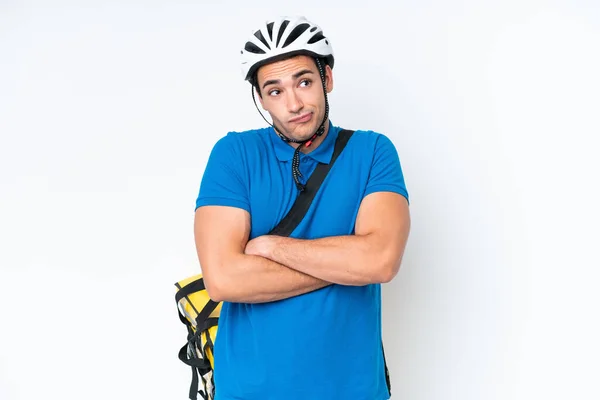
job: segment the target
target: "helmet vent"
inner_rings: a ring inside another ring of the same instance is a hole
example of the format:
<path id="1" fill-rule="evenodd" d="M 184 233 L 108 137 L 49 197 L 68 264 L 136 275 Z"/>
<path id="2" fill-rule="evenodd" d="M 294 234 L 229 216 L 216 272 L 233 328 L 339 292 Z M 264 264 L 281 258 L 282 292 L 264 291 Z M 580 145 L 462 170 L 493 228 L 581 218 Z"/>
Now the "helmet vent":
<path id="1" fill-rule="evenodd" d="M 285 42 L 282 47 L 284 48 L 286 47 L 293 42 L 303 33 L 310 27 L 310 25 L 306 23 L 302 23 L 295 27 L 287 38 Z"/>
<path id="2" fill-rule="evenodd" d="M 289 23 L 289 20 L 284 20 L 279 28 L 277 40 L 276 45 L 277 48 L 279 45 L 280 40 L 286 28 Z"/>
<path id="3" fill-rule="evenodd" d="M 254 35 L 269 49 L 271 49 L 268 43 L 265 39 L 261 31 L 259 30 L 257 31 L 256 31 Z"/>
<path id="4" fill-rule="evenodd" d="M 272 22 L 267 25 L 267 29 L 269 36 L 269 38 L 272 42 L 273 38 L 273 29 L 274 23 Z"/>
<path id="5" fill-rule="evenodd" d="M 245 46 L 245 50 L 252 53 L 259 54 L 265 54 L 265 51 L 261 49 L 253 43 L 251 42 L 247 42 Z"/>
<path id="6" fill-rule="evenodd" d="M 323 34 L 320 32 L 319 32 L 313 36 L 308 42 L 308 44 L 312 44 L 317 42 L 325 38 Z"/>

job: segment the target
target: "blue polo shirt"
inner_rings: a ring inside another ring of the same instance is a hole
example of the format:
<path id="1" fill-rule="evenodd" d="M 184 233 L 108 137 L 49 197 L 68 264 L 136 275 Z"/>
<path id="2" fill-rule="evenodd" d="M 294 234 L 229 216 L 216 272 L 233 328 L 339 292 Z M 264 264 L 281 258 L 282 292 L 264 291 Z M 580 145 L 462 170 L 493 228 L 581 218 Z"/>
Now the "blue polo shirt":
<path id="1" fill-rule="evenodd" d="M 313 292 L 279 301 L 256 304 L 223 302 L 215 346 L 215 378 L 216 400 L 364 400 L 381 400 L 389 398 L 385 377 L 382 349 L 380 284 L 349 286 L 335 284 Z M 239 132 L 230 132 L 216 143 L 210 155 L 201 183 L 195 206 L 216 205 L 237 207 L 247 210 L 251 216 L 250 239 L 269 233 L 290 209 L 298 193 L 291 174 L 291 163 L 294 150 L 270 128 Z M 362 198 L 376 191 L 389 191 L 408 196 L 397 151 L 389 138 L 378 132 L 357 130 L 352 136 L 321 187 L 305 217 L 290 237 L 309 239 L 353 234 L 357 214 Z M 320 145 L 310 153 L 300 155 L 300 170 L 306 180 L 319 162 L 326 163 L 330 161 L 340 128 L 330 123 L 328 134 Z"/>

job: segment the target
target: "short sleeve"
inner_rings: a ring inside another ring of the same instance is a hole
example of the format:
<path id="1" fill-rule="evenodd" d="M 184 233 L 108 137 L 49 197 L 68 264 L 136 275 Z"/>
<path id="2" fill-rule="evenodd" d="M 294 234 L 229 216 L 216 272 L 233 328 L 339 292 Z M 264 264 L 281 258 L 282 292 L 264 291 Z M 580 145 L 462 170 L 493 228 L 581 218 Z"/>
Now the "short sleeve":
<path id="1" fill-rule="evenodd" d="M 244 166 L 243 160 L 245 159 L 240 153 L 239 143 L 234 134 L 231 133 L 220 139 L 214 146 L 209 157 L 201 182 L 198 196 L 196 200 L 196 208 L 209 205 L 231 206 L 244 209 L 250 212 L 250 207 L 248 197 L 248 187 L 243 177 L 247 176 Z"/>
<path id="2" fill-rule="evenodd" d="M 376 141 L 374 154 L 370 172 L 364 196 L 379 191 L 386 191 L 399 193 L 409 201 L 409 198 L 398 154 L 394 145 L 388 137 L 380 133 Z"/>

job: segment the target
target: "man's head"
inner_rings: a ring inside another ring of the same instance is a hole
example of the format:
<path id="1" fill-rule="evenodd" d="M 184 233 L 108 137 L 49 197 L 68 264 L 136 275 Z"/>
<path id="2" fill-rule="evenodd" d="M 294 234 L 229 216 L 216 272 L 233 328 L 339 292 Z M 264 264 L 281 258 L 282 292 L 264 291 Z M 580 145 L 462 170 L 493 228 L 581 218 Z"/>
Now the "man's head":
<path id="1" fill-rule="evenodd" d="M 328 116 L 328 105 L 326 93 L 333 89 L 332 69 L 334 62 L 332 47 L 320 28 L 303 17 L 294 18 L 285 17 L 272 21 L 268 21 L 251 35 L 241 52 L 242 56 L 242 72 L 245 80 L 250 82 L 258 94 L 263 107 L 271 116 L 279 134 L 285 141 L 300 142 L 322 135 Z"/>
<path id="2" fill-rule="evenodd" d="M 262 106 L 270 115 L 275 125 L 286 136 L 295 140 L 302 141 L 310 138 L 317 130 L 325 118 L 326 106 L 324 91 L 324 86 L 328 94 L 333 88 L 333 78 L 331 68 L 315 58 L 304 55 L 298 55 L 283 60 L 264 65 L 257 70 L 255 85 Z M 325 79 L 325 86 L 322 80 L 319 64 Z"/>

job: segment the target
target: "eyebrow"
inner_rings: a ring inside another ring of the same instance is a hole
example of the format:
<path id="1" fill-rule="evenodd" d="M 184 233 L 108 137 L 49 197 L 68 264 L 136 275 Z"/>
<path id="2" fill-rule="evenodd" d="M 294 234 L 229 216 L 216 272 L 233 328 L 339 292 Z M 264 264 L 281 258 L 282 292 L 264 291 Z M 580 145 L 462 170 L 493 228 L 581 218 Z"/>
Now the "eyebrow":
<path id="1" fill-rule="evenodd" d="M 314 72 L 308 69 L 303 69 L 293 75 L 293 79 L 297 79 L 302 76 L 306 74 L 314 74 Z M 280 84 L 282 80 L 278 80 L 272 79 L 274 80 L 269 80 L 264 83 L 262 87 L 263 89 L 267 86 L 273 84 Z"/>

